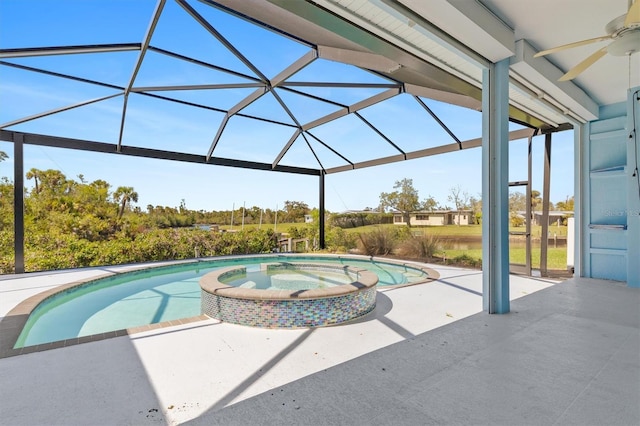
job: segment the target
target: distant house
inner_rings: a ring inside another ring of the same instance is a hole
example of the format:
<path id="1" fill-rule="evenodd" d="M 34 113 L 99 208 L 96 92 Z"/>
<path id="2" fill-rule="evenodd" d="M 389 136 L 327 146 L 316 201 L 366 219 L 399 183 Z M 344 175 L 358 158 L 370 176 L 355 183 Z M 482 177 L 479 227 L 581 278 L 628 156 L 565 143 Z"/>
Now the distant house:
<path id="1" fill-rule="evenodd" d="M 412 226 L 438 226 L 458 224 L 458 217 L 460 221 L 459 225 L 468 225 L 473 223 L 472 210 L 436 210 L 434 211 L 419 211 L 410 213 L 410 221 Z M 403 214 L 400 212 L 394 212 L 394 225 L 406 225 Z"/>
<path id="2" fill-rule="evenodd" d="M 573 211 L 549 211 L 549 225 L 561 225 L 564 219 L 568 217 L 573 217 L 574 213 Z M 536 211 L 531 213 L 533 213 L 533 217 L 532 224 L 540 226 L 542 225 L 542 211 Z M 526 217 L 526 211 L 517 211 L 516 213 L 524 218 Z"/>
<path id="3" fill-rule="evenodd" d="M 314 221 L 313 216 L 310 214 L 306 214 L 305 213 L 304 218 L 305 223 L 313 223 Z"/>

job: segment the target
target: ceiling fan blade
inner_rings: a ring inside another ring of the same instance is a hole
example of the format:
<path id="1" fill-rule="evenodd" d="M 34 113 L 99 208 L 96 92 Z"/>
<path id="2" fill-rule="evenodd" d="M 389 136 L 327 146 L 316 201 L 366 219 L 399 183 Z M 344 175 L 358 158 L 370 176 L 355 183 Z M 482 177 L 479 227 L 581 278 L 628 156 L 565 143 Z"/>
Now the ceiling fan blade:
<path id="1" fill-rule="evenodd" d="M 624 23 L 624 27 L 628 27 L 634 24 L 640 24 L 640 0 L 636 0 L 632 5 L 629 10 L 627 14 Z"/>
<path id="2" fill-rule="evenodd" d="M 534 54 L 534 57 L 538 57 L 557 52 L 563 50 L 593 43 L 606 40 L 611 39 L 611 35 L 606 35 L 608 36 L 603 36 L 571 43 L 546 50 Z"/>
<path id="3" fill-rule="evenodd" d="M 607 54 L 607 46 L 597 51 L 578 64 L 561 77 L 558 81 L 566 81 L 571 80 L 576 77 L 597 61 Z"/>

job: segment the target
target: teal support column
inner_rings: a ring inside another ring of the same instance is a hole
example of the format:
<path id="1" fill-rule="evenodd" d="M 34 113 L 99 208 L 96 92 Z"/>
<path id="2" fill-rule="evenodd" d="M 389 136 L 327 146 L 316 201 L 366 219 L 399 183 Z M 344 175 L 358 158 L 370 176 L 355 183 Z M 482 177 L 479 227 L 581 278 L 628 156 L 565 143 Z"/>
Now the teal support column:
<path id="1" fill-rule="evenodd" d="M 486 68 L 483 73 L 482 107 L 483 111 L 482 154 L 482 232 L 483 242 L 482 246 L 483 272 L 483 309 L 490 314 L 508 313 L 510 309 L 509 292 L 508 187 L 508 120 L 509 100 L 508 96 L 509 82 L 509 59 L 505 59 Z"/>
<path id="2" fill-rule="evenodd" d="M 582 124 L 576 123 L 574 126 L 574 239 L 574 277 L 584 277 L 586 273 L 586 268 L 589 251 L 586 242 L 588 242 L 588 229 L 589 217 L 588 208 L 589 156 L 588 152 L 589 148 L 588 131 L 588 124 Z"/>

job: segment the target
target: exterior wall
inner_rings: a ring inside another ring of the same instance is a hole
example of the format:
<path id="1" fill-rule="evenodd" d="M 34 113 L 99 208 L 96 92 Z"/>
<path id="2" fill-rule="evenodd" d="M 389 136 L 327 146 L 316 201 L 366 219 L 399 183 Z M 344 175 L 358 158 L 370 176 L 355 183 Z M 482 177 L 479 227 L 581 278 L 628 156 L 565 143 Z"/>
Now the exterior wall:
<path id="1" fill-rule="evenodd" d="M 627 281 L 629 286 L 640 286 L 640 237 L 640 184 L 632 174 L 640 161 L 635 146 L 638 136 L 631 132 L 633 124 L 632 110 L 638 115 L 638 100 L 632 100 L 631 90 L 629 102 L 601 107 L 600 119 L 589 123 L 587 129 L 585 149 L 581 153 L 584 157 L 585 170 L 582 177 L 585 184 L 581 225 L 585 232 L 582 256 L 582 273 L 587 277 Z M 637 105 L 633 109 L 633 101 Z"/>
<path id="2" fill-rule="evenodd" d="M 461 212 L 459 218 L 460 222 L 459 224 L 462 225 L 468 225 L 470 224 L 470 220 L 471 212 Z M 452 221 L 454 224 L 458 224 L 458 220 L 458 216 L 457 212 L 452 212 Z"/>
<path id="3" fill-rule="evenodd" d="M 410 219 L 412 226 L 439 226 L 457 224 L 458 219 L 458 215 L 456 211 L 437 211 L 435 212 L 430 212 L 410 213 Z M 461 211 L 460 216 L 460 225 L 469 225 L 472 212 L 470 211 Z M 406 224 L 402 215 L 398 213 L 394 215 L 394 224 L 399 225 L 406 225 Z"/>
<path id="4" fill-rule="evenodd" d="M 557 225 L 562 223 L 563 219 L 567 216 L 571 216 L 570 212 L 549 212 L 549 225 Z M 534 212 L 533 220 L 533 224 L 540 226 L 542 225 L 542 213 L 538 212 Z"/>
<path id="5" fill-rule="evenodd" d="M 440 226 L 446 224 L 446 214 L 440 214 L 431 213 L 427 214 L 411 214 L 411 224 L 419 226 Z"/>
<path id="6" fill-rule="evenodd" d="M 627 104 L 627 164 L 626 177 L 628 186 L 627 195 L 627 282 L 630 287 L 640 287 L 640 137 L 638 129 L 640 128 L 640 86 L 630 89 Z"/>

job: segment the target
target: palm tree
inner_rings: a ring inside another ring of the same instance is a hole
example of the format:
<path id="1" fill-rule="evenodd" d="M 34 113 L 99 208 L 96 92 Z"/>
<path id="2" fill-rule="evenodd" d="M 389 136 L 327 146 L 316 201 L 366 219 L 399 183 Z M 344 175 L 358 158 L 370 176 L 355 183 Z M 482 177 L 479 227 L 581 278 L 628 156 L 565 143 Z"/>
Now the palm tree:
<path id="1" fill-rule="evenodd" d="M 113 192 L 113 197 L 116 202 L 120 202 L 120 206 L 118 214 L 117 219 L 121 219 L 125 209 L 127 203 L 131 201 L 136 203 L 138 200 L 138 194 L 133 187 L 118 187 L 114 193 Z"/>
<path id="2" fill-rule="evenodd" d="M 39 184 L 39 180 L 41 171 L 35 168 L 31 168 L 26 174 L 26 178 L 29 180 L 33 178 L 35 182 L 35 191 L 37 195 L 40 191 Z"/>
<path id="3" fill-rule="evenodd" d="M 535 215 L 536 207 L 542 202 L 541 195 L 540 191 L 536 190 L 532 190 L 531 193 L 531 201 L 530 199 L 531 205 L 531 217 L 532 221 L 535 217 Z"/>
<path id="4" fill-rule="evenodd" d="M 8 156 L 5 152 L 1 151 L 0 152 L 0 162 L 1 162 L 7 159 L 8 157 Z"/>

